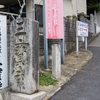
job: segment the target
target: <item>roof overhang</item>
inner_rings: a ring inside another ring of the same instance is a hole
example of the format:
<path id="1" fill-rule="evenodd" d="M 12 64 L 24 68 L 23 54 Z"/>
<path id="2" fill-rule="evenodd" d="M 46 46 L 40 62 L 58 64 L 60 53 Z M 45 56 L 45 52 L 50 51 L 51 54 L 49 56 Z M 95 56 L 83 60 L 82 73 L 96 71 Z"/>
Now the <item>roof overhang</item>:
<path id="1" fill-rule="evenodd" d="M 0 0 L 0 3 L 1 5 L 10 6 L 15 4 L 18 3 L 18 0 Z M 19 0 L 21 1 L 23 0 Z"/>

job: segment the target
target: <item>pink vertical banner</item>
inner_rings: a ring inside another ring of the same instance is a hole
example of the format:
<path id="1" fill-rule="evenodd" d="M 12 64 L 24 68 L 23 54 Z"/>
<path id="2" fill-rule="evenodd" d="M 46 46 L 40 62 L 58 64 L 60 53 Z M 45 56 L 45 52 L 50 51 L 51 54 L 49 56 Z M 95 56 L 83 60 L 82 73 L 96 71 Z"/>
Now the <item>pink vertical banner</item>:
<path id="1" fill-rule="evenodd" d="M 63 39 L 64 37 L 64 28 L 63 24 L 64 26 L 63 21 L 63 0 L 45 0 L 45 11 L 46 25 L 46 38 L 49 39 Z"/>

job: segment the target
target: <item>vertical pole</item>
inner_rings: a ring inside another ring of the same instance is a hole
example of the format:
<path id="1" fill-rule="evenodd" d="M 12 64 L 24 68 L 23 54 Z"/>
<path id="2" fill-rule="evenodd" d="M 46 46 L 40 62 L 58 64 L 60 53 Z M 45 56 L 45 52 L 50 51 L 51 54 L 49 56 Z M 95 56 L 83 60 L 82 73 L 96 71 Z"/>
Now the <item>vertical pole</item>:
<path id="1" fill-rule="evenodd" d="M 87 37 L 85 37 L 85 49 L 87 52 Z"/>
<path id="2" fill-rule="evenodd" d="M 44 66 L 47 70 L 48 68 L 48 40 L 46 38 L 46 27 L 45 14 L 45 0 L 43 0 L 43 22 L 44 34 L 43 33 L 44 37 Z"/>
<path id="3" fill-rule="evenodd" d="M 76 55 L 78 58 L 78 53 L 79 49 L 77 48 L 79 48 L 78 41 L 78 21 L 76 21 Z"/>
<path id="4" fill-rule="evenodd" d="M 34 4 L 32 6 L 33 18 L 35 21 L 35 9 L 34 0 L 32 0 L 32 4 Z"/>
<path id="5" fill-rule="evenodd" d="M 64 39 L 61 39 L 61 64 L 64 64 Z"/>
<path id="6" fill-rule="evenodd" d="M 33 12 L 31 13 L 27 13 L 33 10 L 33 4 L 32 0 L 26 0 L 26 13 L 27 11 L 26 16 L 28 18 L 33 19 L 33 15 L 34 17 Z"/>
<path id="7" fill-rule="evenodd" d="M 78 50 L 79 52 L 78 47 L 79 49 L 78 42 L 78 37 L 77 34 L 78 36 L 77 32 L 78 34 L 77 28 L 78 30 L 77 20 L 76 22 L 76 55 L 78 58 Z M 76 1 L 76 15 L 78 19 L 78 13 L 77 4 L 77 0 Z"/>
<path id="8" fill-rule="evenodd" d="M 78 42 L 78 36 L 76 36 L 76 56 L 78 57 L 79 48 L 78 50 L 79 47 Z"/>

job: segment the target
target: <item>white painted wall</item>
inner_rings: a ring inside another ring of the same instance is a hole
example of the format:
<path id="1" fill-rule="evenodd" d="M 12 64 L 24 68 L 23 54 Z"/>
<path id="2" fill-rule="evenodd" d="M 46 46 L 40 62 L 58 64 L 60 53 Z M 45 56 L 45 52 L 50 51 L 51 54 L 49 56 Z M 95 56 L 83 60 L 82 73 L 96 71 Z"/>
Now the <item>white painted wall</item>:
<path id="1" fill-rule="evenodd" d="M 71 8 L 72 12 L 72 15 L 76 15 L 77 17 L 77 0 L 70 0 L 72 1 L 71 5 L 72 3 L 72 10 Z"/>
<path id="2" fill-rule="evenodd" d="M 72 16 L 73 15 L 77 15 L 77 11 L 78 9 L 78 13 L 84 12 L 86 14 L 87 9 L 86 4 L 86 0 L 63 0 L 63 6 L 64 12 L 63 10 L 64 14 L 64 18 L 65 17 L 69 15 Z M 41 4 L 42 6 L 43 2 L 43 1 L 40 3 L 41 0 L 34 0 L 34 4 Z"/>
<path id="3" fill-rule="evenodd" d="M 38 4 L 42 5 L 43 4 L 43 0 L 42 1 L 40 0 L 34 0 L 34 4 Z"/>
<path id="4" fill-rule="evenodd" d="M 86 0 L 75 0 L 77 1 L 77 5 L 78 13 L 85 12 L 83 13 L 87 14 L 87 5 L 86 7 L 87 3 L 86 5 Z"/>
<path id="5" fill-rule="evenodd" d="M 100 27 L 96 25 L 96 34 L 100 33 Z"/>
<path id="6" fill-rule="evenodd" d="M 73 16 L 71 15 L 77 15 L 77 13 L 85 12 L 84 13 L 86 14 L 87 9 L 86 4 L 86 0 L 64 0 L 64 16 L 67 15 L 71 14 L 69 15 Z"/>
<path id="7" fill-rule="evenodd" d="M 69 16 L 67 15 L 72 15 L 72 13 L 73 13 L 71 9 L 72 9 L 72 7 L 71 0 L 63 0 L 63 11 L 64 9 L 63 13 L 64 11 L 64 17 Z"/>

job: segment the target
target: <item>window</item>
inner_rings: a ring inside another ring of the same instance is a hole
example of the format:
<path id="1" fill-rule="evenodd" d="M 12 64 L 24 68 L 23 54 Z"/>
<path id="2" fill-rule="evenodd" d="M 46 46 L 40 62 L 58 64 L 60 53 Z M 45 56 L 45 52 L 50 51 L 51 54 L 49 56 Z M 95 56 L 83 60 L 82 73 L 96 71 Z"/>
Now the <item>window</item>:
<path id="1" fill-rule="evenodd" d="M 35 20 L 39 21 L 39 24 L 42 28 L 43 24 L 43 6 L 41 5 L 35 4 Z"/>
<path id="2" fill-rule="evenodd" d="M 12 13 L 19 14 L 20 7 L 19 4 L 16 4 L 10 7 L 10 12 Z M 26 5 L 23 10 L 23 12 L 26 12 Z M 22 17 L 26 17 L 26 14 L 22 14 Z"/>

